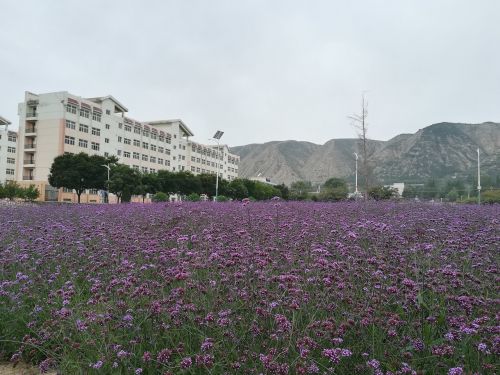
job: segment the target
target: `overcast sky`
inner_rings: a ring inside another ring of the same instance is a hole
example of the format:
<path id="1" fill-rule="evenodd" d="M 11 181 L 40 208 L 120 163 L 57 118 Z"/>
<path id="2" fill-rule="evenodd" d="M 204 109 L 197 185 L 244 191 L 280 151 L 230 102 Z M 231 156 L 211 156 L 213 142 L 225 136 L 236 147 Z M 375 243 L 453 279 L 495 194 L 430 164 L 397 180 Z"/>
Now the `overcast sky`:
<path id="1" fill-rule="evenodd" d="M 180 118 L 192 129 L 198 142 L 205 142 L 218 129 L 225 131 L 223 140 L 231 146 L 285 139 L 305 140 L 321 144 L 332 138 L 354 137 L 356 133 L 346 116 L 359 111 L 361 93 L 366 90 L 369 103 L 369 137 L 384 140 L 404 132 L 413 132 L 433 123 L 447 121 L 475 123 L 500 120 L 500 0 L 274 1 L 212 0 L 146 1 L 80 1 L 0 0 L 0 115 L 18 124 L 17 103 L 22 101 L 26 90 L 37 93 L 65 91 L 84 97 L 112 95 L 128 107 L 130 117 L 140 121 Z"/>

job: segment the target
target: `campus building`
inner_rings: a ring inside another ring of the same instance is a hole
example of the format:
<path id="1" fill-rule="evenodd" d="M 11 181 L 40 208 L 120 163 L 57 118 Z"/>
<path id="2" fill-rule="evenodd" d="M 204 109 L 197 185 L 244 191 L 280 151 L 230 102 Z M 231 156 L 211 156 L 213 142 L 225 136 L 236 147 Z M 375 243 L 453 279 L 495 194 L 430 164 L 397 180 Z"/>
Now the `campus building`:
<path id="1" fill-rule="evenodd" d="M 17 173 L 17 180 L 25 184 L 32 183 L 38 186 L 44 200 L 71 201 L 75 199 L 73 192 L 54 189 L 48 183 L 48 176 L 54 158 L 65 153 L 77 153 L 84 152 L 91 155 L 116 156 L 120 162 L 142 172 L 156 172 L 160 170 L 176 171 L 189 171 L 194 174 L 207 173 L 215 174 L 218 170 L 221 178 L 231 180 L 238 177 L 239 156 L 230 154 L 227 145 L 200 145 L 189 140 L 194 134 L 182 120 L 138 121 L 127 116 L 128 109 L 112 96 L 89 98 L 78 97 L 67 92 L 60 92 L 41 94 L 26 93 L 24 102 L 19 104 L 19 137 Z M 83 201 L 99 201 L 96 192 L 89 192 L 90 196 L 83 196 Z"/>
<path id="2" fill-rule="evenodd" d="M 17 133 L 8 129 L 10 122 L 4 118 L 0 116 L 0 184 L 3 184 L 8 181 L 14 181 L 15 179 L 16 158 L 17 150 Z"/>

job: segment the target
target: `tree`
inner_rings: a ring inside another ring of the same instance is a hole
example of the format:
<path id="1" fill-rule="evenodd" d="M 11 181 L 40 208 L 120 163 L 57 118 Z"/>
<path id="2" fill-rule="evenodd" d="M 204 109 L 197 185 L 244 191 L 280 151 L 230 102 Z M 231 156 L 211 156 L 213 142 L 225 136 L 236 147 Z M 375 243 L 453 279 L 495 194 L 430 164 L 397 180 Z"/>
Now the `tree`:
<path id="1" fill-rule="evenodd" d="M 3 194 L 5 198 L 7 198 L 12 201 L 14 198 L 18 197 L 20 193 L 20 189 L 21 189 L 17 182 L 13 181 L 8 181 L 3 188 Z"/>
<path id="2" fill-rule="evenodd" d="M 126 165 L 121 164 L 117 164 L 112 166 L 111 170 L 109 186 L 109 191 L 117 196 L 119 202 L 128 202 L 135 188 L 138 184 L 140 179 L 139 172 L 133 169 Z"/>
<path id="3" fill-rule="evenodd" d="M 134 193 L 142 196 L 143 204 L 147 194 L 155 194 L 157 191 L 158 182 L 158 178 L 156 173 L 141 173 L 139 176 L 139 181 L 138 185 L 134 188 Z"/>
<path id="4" fill-rule="evenodd" d="M 153 196 L 152 201 L 155 202 L 167 202 L 168 200 L 168 196 L 166 193 L 162 192 L 158 192 Z"/>
<path id="5" fill-rule="evenodd" d="M 241 179 L 235 179 L 229 183 L 228 190 L 229 188 L 229 196 L 230 196 L 234 199 L 240 199 L 240 200 L 245 198 L 249 196 L 248 190 L 243 180 Z"/>
<path id="6" fill-rule="evenodd" d="M 330 178 L 323 184 L 321 194 L 320 192 L 319 198 L 320 200 L 335 201 L 341 200 L 347 198 L 348 190 L 347 183 L 343 180 L 339 178 Z"/>
<path id="7" fill-rule="evenodd" d="M 370 198 L 377 200 L 385 200 L 389 199 L 396 198 L 399 196 L 398 190 L 391 187 L 383 186 L 376 186 L 369 189 L 368 193 Z"/>
<path id="8" fill-rule="evenodd" d="M 288 187 L 283 183 L 279 185 L 276 185 L 275 188 L 279 190 L 281 194 L 282 199 L 286 200 L 290 199 L 290 191 Z"/>
<path id="9" fill-rule="evenodd" d="M 368 103 L 365 98 L 365 93 L 362 94 L 361 111 L 359 114 L 354 114 L 349 116 L 354 126 L 358 132 L 358 137 L 361 143 L 361 166 L 360 170 L 364 183 L 365 200 L 367 198 L 370 185 L 370 181 L 371 170 L 370 161 L 371 151 L 369 150 L 368 137 L 367 138 L 368 126 L 367 120 L 368 114 Z"/>
<path id="10" fill-rule="evenodd" d="M 107 180 L 107 172 L 103 165 L 111 164 L 116 162 L 116 157 L 107 158 L 97 155 L 90 155 L 83 153 L 77 154 L 64 154 L 55 158 L 51 167 L 48 180 L 51 185 L 58 188 L 65 188 L 75 190 L 78 198 L 78 203 L 80 203 L 81 194 L 87 189 L 105 189 Z"/>
<path id="11" fill-rule="evenodd" d="M 22 190 L 22 198 L 23 198 L 28 201 L 32 202 L 38 198 L 40 194 L 39 190 L 35 185 L 31 184 L 28 187 L 20 189 Z"/>
<path id="12" fill-rule="evenodd" d="M 291 184 L 290 191 L 290 198 L 294 200 L 303 200 L 307 199 L 308 193 L 312 191 L 313 189 L 312 185 L 310 181 L 296 181 Z"/>

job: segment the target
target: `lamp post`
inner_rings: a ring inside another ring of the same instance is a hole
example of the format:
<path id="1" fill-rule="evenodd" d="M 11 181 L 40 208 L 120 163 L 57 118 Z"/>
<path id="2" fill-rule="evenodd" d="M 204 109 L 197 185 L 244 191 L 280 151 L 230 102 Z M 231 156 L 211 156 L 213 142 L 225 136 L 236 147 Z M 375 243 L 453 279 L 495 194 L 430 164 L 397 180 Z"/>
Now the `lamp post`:
<path id="1" fill-rule="evenodd" d="M 107 188 L 106 195 L 108 205 L 109 203 L 109 190 L 110 172 L 110 163 L 102 165 L 101 166 L 106 168 L 107 170 Z"/>
<path id="2" fill-rule="evenodd" d="M 355 159 L 355 198 L 357 198 L 358 194 L 358 154 L 356 153 L 354 153 Z"/>
<path id="3" fill-rule="evenodd" d="M 477 187 L 478 193 L 478 204 L 481 204 L 481 194 L 480 171 L 480 151 L 478 147 L 477 151 L 477 155 L 478 171 L 478 183 Z"/>
<path id="4" fill-rule="evenodd" d="M 215 201 L 217 201 L 218 195 L 218 183 L 220 167 L 219 168 L 219 163 L 220 157 L 219 159 L 220 144 L 220 140 L 224 132 L 218 130 L 213 137 L 212 141 L 213 140 L 217 142 L 217 151 L 216 155 L 217 157 L 216 170 L 217 168 L 216 175 L 216 186 Z"/>

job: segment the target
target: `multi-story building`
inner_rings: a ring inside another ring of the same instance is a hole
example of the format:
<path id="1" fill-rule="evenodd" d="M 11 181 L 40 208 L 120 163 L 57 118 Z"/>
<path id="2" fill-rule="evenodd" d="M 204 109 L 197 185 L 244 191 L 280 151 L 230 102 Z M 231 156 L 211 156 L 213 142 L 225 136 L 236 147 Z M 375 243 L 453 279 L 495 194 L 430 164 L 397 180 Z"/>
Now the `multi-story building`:
<path id="1" fill-rule="evenodd" d="M 16 152 L 17 154 L 17 133 L 9 130 L 8 128 L 11 122 L 0 116 L 0 184 L 3 184 L 8 181 L 15 181 Z"/>
<path id="2" fill-rule="evenodd" d="M 48 176 L 54 158 L 65 153 L 77 153 L 82 152 L 107 156 L 116 156 L 120 163 L 126 164 L 142 172 L 155 172 L 160 170 L 179 171 L 190 171 L 195 174 L 220 172 L 219 177 L 232 180 L 238 176 L 239 157 L 229 153 L 227 146 L 213 146 L 199 146 L 213 151 L 204 158 L 205 163 L 191 164 L 191 156 L 194 143 L 190 139 L 194 134 L 182 120 L 166 120 L 147 122 L 140 122 L 126 116 L 128 109 L 113 97 L 82 98 L 65 92 L 57 92 L 37 95 L 26 91 L 24 102 L 19 104 L 19 117 L 20 115 L 17 180 L 26 182 L 32 182 L 38 185 L 45 199 L 49 200 L 73 200 L 71 192 L 58 191 L 48 185 Z M 93 196 L 89 201 L 97 200 Z"/>

